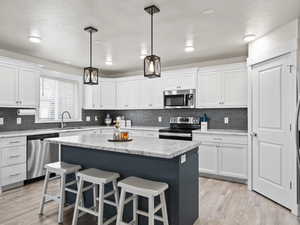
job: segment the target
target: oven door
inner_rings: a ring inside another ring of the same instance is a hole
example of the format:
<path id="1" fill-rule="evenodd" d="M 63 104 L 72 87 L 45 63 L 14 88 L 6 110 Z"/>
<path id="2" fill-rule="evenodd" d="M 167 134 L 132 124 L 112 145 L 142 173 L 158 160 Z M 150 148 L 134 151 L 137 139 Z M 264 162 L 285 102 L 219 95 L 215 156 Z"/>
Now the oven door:
<path id="1" fill-rule="evenodd" d="M 159 132 L 159 138 L 162 139 L 166 139 L 181 140 L 192 141 L 192 133 L 183 133 L 167 132 Z"/>

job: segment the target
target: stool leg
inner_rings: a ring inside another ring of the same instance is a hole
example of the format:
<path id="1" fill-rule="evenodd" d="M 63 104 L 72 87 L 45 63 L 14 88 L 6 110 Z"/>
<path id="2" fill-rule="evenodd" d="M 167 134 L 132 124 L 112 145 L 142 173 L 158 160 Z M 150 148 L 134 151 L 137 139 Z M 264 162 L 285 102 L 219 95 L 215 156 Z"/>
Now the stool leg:
<path id="1" fill-rule="evenodd" d="M 40 205 L 40 207 L 39 214 L 42 215 L 43 213 L 45 201 L 46 200 L 45 198 L 45 194 L 47 194 L 48 184 L 49 180 L 49 176 L 50 174 L 48 170 L 47 169 L 46 173 L 43 187 L 42 198 Z"/>
<path id="2" fill-rule="evenodd" d="M 100 184 L 99 187 L 99 202 L 98 217 L 98 225 L 103 225 L 103 216 L 104 200 L 104 184 Z"/>
<path id="3" fill-rule="evenodd" d="M 164 192 L 160 194 L 160 199 L 162 206 L 162 213 L 163 221 L 163 225 L 169 225 L 168 219 L 167 208 L 165 196 L 165 193 Z"/>
<path id="4" fill-rule="evenodd" d="M 149 203 L 148 203 L 149 205 L 148 217 L 149 215 L 148 220 L 148 225 L 154 225 L 154 197 L 150 197 L 149 199 Z"/>
<path id="5" fill-rule="evenodd" d="M 136 195 L 134 195 L 133 204 L 133 217 L 134 225 L 138 225 L 138 216 L 137 212 L 138 208 L 138 196 Z"/>
<path id="6" fill-rule="evenodd" d="M 93 184 L 93 200 L 94 210 L 97 211 L 97 195 L 98 197 L 97 192 L 97 185 L 95 184 Z"/>
<path id="7" fill-rule="evenodd" d="M 125 199 L 126 195 L 126 193 L 124 189 L 121 190 L 120 200 L 118 208 L 117 219 L 116 225 L 121 225 L 123 216 L 124 206 Z"/>
<path id="8" fill-rule="evenodd" d="M 113 188 L 114 192 L 115 202 L 118 209 L 119 201 L 119 196 L 117 184 L 116 180 L 114 180 L 113 183 Z"/>
<path id="9" fill-rule="evenodd" d="M 81 196 L 82 196 L 83 183 L 83 179 L 81 178 L 79 178 L 78 193 L 77 193 L 75 205 L 73 218 L 72 225 L 77 225 L 78 219 L 79 210 L 78 208 L 82 198 Z"/>
<path id="10" fill-rule="evenodd" d="M 65 189 L 66 177 L 63 173 L 61 176 L 60 196 L 59 209 L 58 219 L 58 223 L 63 223 L 64 210 L 65 198 Z"/>

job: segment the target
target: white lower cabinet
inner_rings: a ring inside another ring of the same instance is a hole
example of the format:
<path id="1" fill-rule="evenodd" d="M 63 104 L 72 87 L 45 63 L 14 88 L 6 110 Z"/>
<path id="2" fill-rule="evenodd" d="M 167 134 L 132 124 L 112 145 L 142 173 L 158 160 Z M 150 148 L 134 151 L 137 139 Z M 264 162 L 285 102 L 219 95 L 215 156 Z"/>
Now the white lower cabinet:
<path id="1" fill-rule="evenodd" d="M 199 147 L 199 172 L 205 175 L 213 175 L 213 177 L 218 177 L 241 180 L 245 181 L 247 178 L 247 136 L 231 135 L 224 135 L 202 134 L 194 134 L 193 139 L 201 142 L 201 145 Z"/>
<path id="2" fill-rule="evenodd" d="M 0 139 L 0 193 L 4 186 L 12 185 L 16 183 L 23 182 L 26 178 L 26 137 L 16 137 L 12 138 L 4 138 Z"/>

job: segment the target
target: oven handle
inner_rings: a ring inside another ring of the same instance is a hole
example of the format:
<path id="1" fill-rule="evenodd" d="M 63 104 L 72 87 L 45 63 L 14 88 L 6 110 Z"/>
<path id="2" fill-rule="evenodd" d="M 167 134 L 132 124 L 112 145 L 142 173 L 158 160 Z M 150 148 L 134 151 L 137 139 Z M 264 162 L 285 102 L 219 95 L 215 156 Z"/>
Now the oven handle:
<path id="1" fill-rule="evenodd" d="M 159 133 L 160 136 L 168 136 L 183 137 L 192 137 L 192 134 L 184 133 L 176 133 L 166 132 L 162 132 L 164 133 Z"/>

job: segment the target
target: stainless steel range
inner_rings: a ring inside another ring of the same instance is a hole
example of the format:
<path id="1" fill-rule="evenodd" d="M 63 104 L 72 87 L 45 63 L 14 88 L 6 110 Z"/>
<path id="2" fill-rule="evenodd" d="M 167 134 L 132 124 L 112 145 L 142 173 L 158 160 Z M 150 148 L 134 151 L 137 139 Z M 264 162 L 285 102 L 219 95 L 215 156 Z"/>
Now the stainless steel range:
<path id="1" fill-rule="evenodd" d="M 192 141 L 192 131 L 198 129 L 200 129 L 199 120 L 193 117 L 174 117 L 170 118 L 170 127 L 165 129 L 160 129 L 159 132 L 159 138 L 164 139 L 184 140 L 188 141 Z"/>

